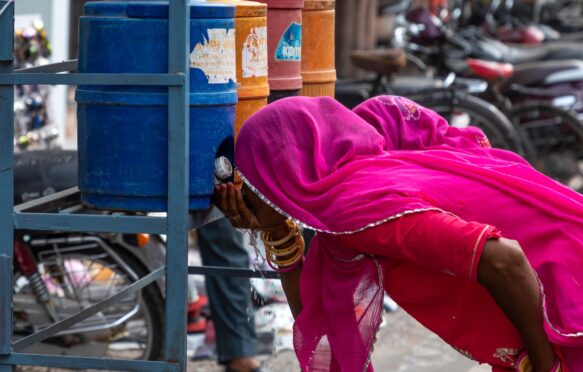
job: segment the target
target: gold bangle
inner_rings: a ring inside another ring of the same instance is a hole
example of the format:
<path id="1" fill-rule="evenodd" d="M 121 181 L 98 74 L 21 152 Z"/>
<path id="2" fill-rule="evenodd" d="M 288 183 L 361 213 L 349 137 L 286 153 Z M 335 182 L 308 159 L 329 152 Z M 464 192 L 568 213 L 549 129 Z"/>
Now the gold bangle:
<path id="1" fill-rule="evenodd" d="M 298 249 L 295 255 L 292 257 L 286 260 L 281 261 L 279 260 L 273 260 L 273 263 L 277 265 L 279 267 L 286 268 L 284 267 L 290 266 L 296 263 L 303 257 L 303 249 Z"/>
<path id="2" fill-rule="evenodd" d="M 290 231 L 288 235 L 281 239 L 276 241 L 273 241 L 269 240 L 271 237 L 271 233 L 266 232 L 262 232 L 261 237 L 261 238 L 265 245 L 275 246 L 274 247 L 282 245 L 286 243 L 295 235 L 299 233 L 299 229 L 296 224 L 292 221 L 290 220 L 286 220 L 287 224 L 290 229 Z"/>
<path id="3" fill-rule="evenodd" d="M 284 248 L 277 248 L 267 244 L 265 244 L 266 253 L 267 252 L 268 252 L 276 256 L 286 256 L 292 253 L 297 249 L 297 245 L 295 244 L 291 245 L 290 247 Z M 296 240 L 298 239 L 296 235 Z"/>
<path id="4" fill-rule="evenodd" d="M 298 232 L 293 239 L 296 241 L 289 246 L 284 248 L 280 248 L 269 244 L 264 244 L 266 253 L 268 252 L 274 256 L 279 257 L 284 257 L 294 253 L 298 246 L 302 246 L 305 247 L 305 243 L 301 234 Z"/>
<path id="5" fill-rule="evenodd" d="M 261 237 L 265 247 L 265 255 L 267 260 L 271 267 L 285 269 L 292 267 L 297 264 L 303 257 L 305 250 L 305 243 L 298 226 L 290 218 L 286 221 L 290 229 L 290 233 L 285 237 L 276 241 L 270 241 L 271 233 L 267 232 L 262 232 Z M 293 240 L 290 246 L 283 248 L 277 248 Z"/>
<path id="6" fill-rule="evenodd" d="M 298 262 L 303 256 L 305 249 L 305 243 L 301 234 L 294 244 L 293 247 L 296 251 L 293 256 L 285 260 L 279 260 L 278 256 L 273 257 L 273 255 L 266 254 L 267 259 L 271 261 L 274 264 L 280 267 L 285 267 L 290 266 Z"/>
<path id="7" fill-rule="evenodd" d="M 286 257 L 296 253 L 295 252 L 299 248 L 295 245 L 291 247 L 291 248 L 284 251 L 280 252 L 273 250 L 266 250 L 266 253 L 269 253 L 271 256 L 276 257 Z"/>

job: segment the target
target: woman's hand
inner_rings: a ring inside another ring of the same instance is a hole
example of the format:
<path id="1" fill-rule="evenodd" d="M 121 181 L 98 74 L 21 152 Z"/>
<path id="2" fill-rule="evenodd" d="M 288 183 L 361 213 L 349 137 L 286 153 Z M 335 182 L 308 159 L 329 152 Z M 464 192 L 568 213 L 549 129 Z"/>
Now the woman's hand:
<path id="1" fill-rule="evenodd" d="M 289 232 L 290 227 L 286 222 L 286 218 L 271 207 L 244 185 L 242 191 L 231 183 L 215 186 L 215 203 L 218 207 L 235 227 L 248 229 L 255 228 L 270 232 L 275 240 L 285 237 Z M 299 280 L 302 268 L 301 263 L 292 270 L 280 274 L 283 288 L 285 293 L 294 318 L 300 313 L 302 306 L 300 295 L 300 291 Z"/>
<path id="2" fill-rule="evenodd" d="M 259 229 L 266 231 L 273 232 L 282 229 L 287 230 L 286 217 L 280 214 L 263 201 L 256 195 L 244 186 L 243 186 L 246 196 L 243 195 L 243 191 L 236 187 L 231 183 L 215 185 L 215 203 L 220 210 L 224 213 L 234 227 L 248 229 Z"/>
<path id="3" fill-rule="evenodd" d="M 218 208 L 224 213 L 226 218 L 230 221 L 233 226 L 237 228 L 252 229 L 261 228 L 255 216 L 245 204 L 241 190 L 237 188 L 231 183 L 216 185 L 214 194 L 215 202 Z"/>

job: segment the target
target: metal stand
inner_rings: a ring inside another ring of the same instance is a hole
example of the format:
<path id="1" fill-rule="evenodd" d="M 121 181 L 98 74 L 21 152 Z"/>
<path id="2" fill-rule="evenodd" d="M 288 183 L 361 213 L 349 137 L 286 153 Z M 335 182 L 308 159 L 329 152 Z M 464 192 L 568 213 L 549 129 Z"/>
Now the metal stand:
<path id="1" fill-rule="evenodd" d="M 169 0 L 169 70 L 167 74 L 84 74 L 72 73 L 76 68 L 76 60 L 14 71 L 13 56 L 14 0 L 0 0 L 0 372 L 11 371 L 13 365 L 25 365 L 129 371 L 186 371 L 187 274 L 196 274 L 278 278 L 274 273 L 268 275 L 257 272 L 224 268 L 187 267 L 187 232 L 221 217 L 220 213 L 213 209 L 193 216 L 188 214 L 189 146 L 189 31 L 190 9 L 188 0 Z M 169 86 L 168 121 L 169 154 L 168 159 L 168 217 L 153 217 L 126 215 L 122 213 L 102 214 L 86 210 L 80 203 L 77 188 L 68 190 L 13 207 L 13 151 L 13 110 L 14 96 L 13 87 L 17 84 L 91 85 L 148 85 Z M 73 231 L 82 232 L 116 232 L 166 234 L 168 246 L 166 257 L 166 265 L 135 282 L 121 291 L 99 303 L 36 333 L 12 343 L 13 229 Z M 163 361 L 124 360 L 29 354 L 18 351 L 57 333 L 100 311 L 126 296 L 143 288 L 166 274 L 165 329 Z"/>

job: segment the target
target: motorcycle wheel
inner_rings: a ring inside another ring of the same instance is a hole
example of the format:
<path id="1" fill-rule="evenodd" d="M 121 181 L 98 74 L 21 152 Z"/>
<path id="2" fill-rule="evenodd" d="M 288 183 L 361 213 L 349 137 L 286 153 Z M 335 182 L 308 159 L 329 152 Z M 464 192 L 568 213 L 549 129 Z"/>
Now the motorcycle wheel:
<path id="1" fill-rule="evenodd" d="M 108 244 L 106 239 L 93 236 L 85 236 L 82 241 L 70 242 L 62 238 L 31 240 L 30 244 L 37 261 L 41 276 L 48 290 L 51 301 L 59 318 L 63 319 L 112 295 L 148 273 L 144 266 L 134 257 L 121 247 Z M 155 282 L 140 291 L 130 295 L 120 302 L 81 322 L 71 328 L 28 348 L 26 352 L 94 357 L 157 360 L 162 349 L 163 331 L 163 298 Z M 31 329 L 39 330 L 51 323 L 41 324 L 29 324 L 36 318 L 14 312 L 15 334 L 22 336 L 32 333 Z M 24 276 L 15 274 L 15 301 L 19 295 L 30 295 L 34 292 Z"/>
<path id="2" fill-rule="evenodd" d="M 513 109 L 510 116 L 512 121 L 522 128 L 536 148 L 537 155 L 532 163 L 539 171 L 579 192 L 583 192 L 583 125 L 576 115 L 568 111 L 546 104 L 527 104 L 519 106 Z"/>
<path id="3" fill-rule="evenodd" d="M 470 125 L 480 128 L 488 138 L 493 147 L 512 151 L 517 153 L 529 161 L 535 157 L 533 147 L 528 138 L 523 134 L 519 128 L 515 125 L 497 108 L 493 105 L 477 97 L 458 92 L 442 91 L 428 94 L 424 94 L 411 98 L 422 105 L 435 111 L 442 116 L 453 126 L 462 127 Z"/>

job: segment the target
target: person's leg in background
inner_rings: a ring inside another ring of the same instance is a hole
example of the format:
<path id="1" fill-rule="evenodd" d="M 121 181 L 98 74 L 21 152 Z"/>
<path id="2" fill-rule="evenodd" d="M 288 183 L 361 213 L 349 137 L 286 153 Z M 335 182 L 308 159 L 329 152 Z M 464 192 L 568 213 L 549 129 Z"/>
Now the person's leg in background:
<path id="1" fill-rule="evenodd" d="M 219 362 L 226 365 L 228 371 L 246 372 L 251 371 L 259 371 L 260 363 L 255 359 L 256 351 L 256 340 L 253 305 L 251 299 L 250 282 L 248 278 L 232 277 L 208 276 L 205 279 L 212 317 L 216 332 L 216 338 Z M 222 218 L 197 230 L 198 234 L 198 240 L 203 266 L 218 266 L 238 268 L 249 268 L 249 256 L 243 245 L 243 238 L 241 233 L 234 229 L 226 219 Z"/>

